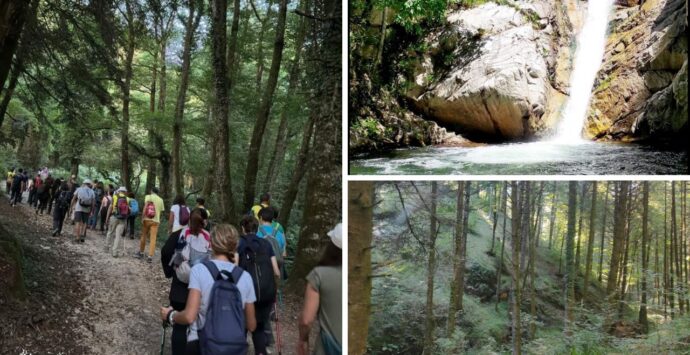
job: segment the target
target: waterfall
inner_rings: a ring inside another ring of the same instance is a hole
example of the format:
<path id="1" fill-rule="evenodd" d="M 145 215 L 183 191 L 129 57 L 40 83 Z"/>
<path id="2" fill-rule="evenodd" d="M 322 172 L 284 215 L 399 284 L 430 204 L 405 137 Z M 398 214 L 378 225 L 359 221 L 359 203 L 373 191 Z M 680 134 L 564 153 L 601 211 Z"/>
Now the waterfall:
<path id="1" fill-rule="evenodd" d="M 555 135 L 554 140 L 560 143 L 576 143 L 582 141 L 582 131 L 585 122 L 591 96 L 592 87 L 602 62 L 605 48 L 608 19 L 614 0 L 589 0 L 586 19 L 580 33 L 577 37 L 577 49 L 570 80 L 570 95 Z"/>

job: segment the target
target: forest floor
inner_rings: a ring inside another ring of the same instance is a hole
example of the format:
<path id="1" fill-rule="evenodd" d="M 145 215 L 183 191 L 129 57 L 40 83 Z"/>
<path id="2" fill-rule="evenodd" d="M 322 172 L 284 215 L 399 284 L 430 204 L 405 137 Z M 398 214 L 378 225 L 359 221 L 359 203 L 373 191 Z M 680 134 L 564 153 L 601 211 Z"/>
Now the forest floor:
<path id="1" fill-rule="evenodd" d="M 27 299 L 23 301 L 0 298 L 0 315 L 3 325 L 0 329 L 0 354 L 160 354 L 162 329 L 159 317 L 159 307 L 167 304 L 170 281 L 165 278 L 160 266 L 158 250 L 152 264 L 131 256 L 138 248 L 138 240 L 125 239 L 125 257 L 113 258 L 103 251 L 105 237 L 99 232 L 89 230 L 84 244 L 76 244 L 71 241 L 72 225 L 66 222 L 62 236 L 51 237 L 52 216 L 38 215 L 25 203 L 13 208 L 9 206 L 8 200 L 4 195 L 0 200 L 0 224 L 20 241 L 24 257 L 24 278 L 27 289 Z M 301 302 L 300 297 L 284 297 L 280 318 L 283 354 L 295 353 L 298 319 Z M 171 329 L 166 329 L 165 353 L 169 355 Z"/>

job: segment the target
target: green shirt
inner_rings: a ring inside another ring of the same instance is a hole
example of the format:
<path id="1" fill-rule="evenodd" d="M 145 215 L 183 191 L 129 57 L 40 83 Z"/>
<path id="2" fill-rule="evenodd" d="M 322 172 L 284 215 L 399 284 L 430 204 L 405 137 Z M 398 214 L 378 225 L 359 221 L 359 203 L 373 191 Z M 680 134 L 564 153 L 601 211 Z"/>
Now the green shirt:
<path id="1" fill-rule="evenodd" d="M 317 266 L 307 275 L 306 279 L 311 287 L 313 287 L 319 294 L 320 303 L 317 318 L 320 325 L 321 332 L 325 332 L 337 340 L 338 343 L 342 345 L 342 268 L 330 266 Z M 325 354 L 322 343 L 319 338 L 316 342 L 315 354 L 320 355 Z"/>
<path id="2" fill-rule="evenodd" d="M 161 197 L 156 194 L 145 195 L 144 207 L 142 211 L 145 211 L 148 202 L 152 202 L 155 207 L 156 213 L 154 218 L 146 218 L 144 213 L 141 214 L 144 215 L 143 220 L 151 220 L 157 223 L 160 223 L 160 216 L 164 208 L 164 203 Z"/>

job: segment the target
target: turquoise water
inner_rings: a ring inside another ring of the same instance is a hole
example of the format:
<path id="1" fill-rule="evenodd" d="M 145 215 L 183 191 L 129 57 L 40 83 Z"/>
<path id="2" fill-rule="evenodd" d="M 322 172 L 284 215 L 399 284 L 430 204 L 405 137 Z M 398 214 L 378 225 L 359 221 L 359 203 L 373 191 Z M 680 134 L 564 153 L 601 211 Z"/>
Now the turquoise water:
<path id="1" fill-rule="evenodd" d="M 578 175 L 628 175 L 687 174 L 687 157 L 685 152 L 661 149 L 635 144 L 586 142 L 574 144 L 564 144 L 551 141 L 542 142 L 501 144 L 468 148 L 460 147 L 435 147 L 400 149 L 377 156 L 354 156 L 350 162 L 350 174 L 393 175 Z"/>

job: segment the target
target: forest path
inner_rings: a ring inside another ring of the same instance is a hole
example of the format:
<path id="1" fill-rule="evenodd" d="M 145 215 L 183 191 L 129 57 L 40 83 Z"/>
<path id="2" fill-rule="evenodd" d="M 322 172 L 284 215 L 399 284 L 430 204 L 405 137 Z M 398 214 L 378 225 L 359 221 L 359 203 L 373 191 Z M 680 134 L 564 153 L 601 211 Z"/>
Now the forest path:
<path id="1" fill-rule="evenodd" d="M 31 268 L 39 271 L 35 274 L 49 275 L 52 282 L 49 289 L 39 290 L 43 295 L 36 297 L 30 295 L 39 288 L 32 280 L 27 280 L 29 294 L 28 309 L 14 311 L 15 317 L 21 325 L 27 324 L 36 330 L 36 326 L 24 320 L 27 316 L 31 319 L 32 308 L 40 307 L 47 322 L 38 326 L 45 326 L 46 331 L 18 331 L 13 334 L 12 344 L 0 347 L 20 351 L 24 349 L 31 353 L 148 354 L 160 354 L 162 329 L 158 311 L 161 305 L 167 305 L 170 281 L 164 277 L 160 264 L 160 251 L 156 250 L 152 263 L 131 256 L 138 250 L 138 239 L 124 238 L 125 256 L 114 258 L 104 251 L 105 236 L 97 231 L 88 230 L 85 243 L 73 243 L 73 228 L 70 222 L 65 223 L 62 236 L 51 237 L 52 216 L 38 215 L 25 203 L 13 208 L 9 206 L 7 198 L 1 198 L 0 203 L 0 223 L 19 238 L 23 248 L 29 248 L 38 255 L 30 260 Z M 292 297 L 284 297 L 284 303 L 281 309 L 282 354 L 294 354 L 297 335 L 297 318 L 300 302 Z M 167 328 L 164 354 L 169 354 L 171 330 Z M 39 306 L 32 304 L 34 298 L 45 298 Z"/>

